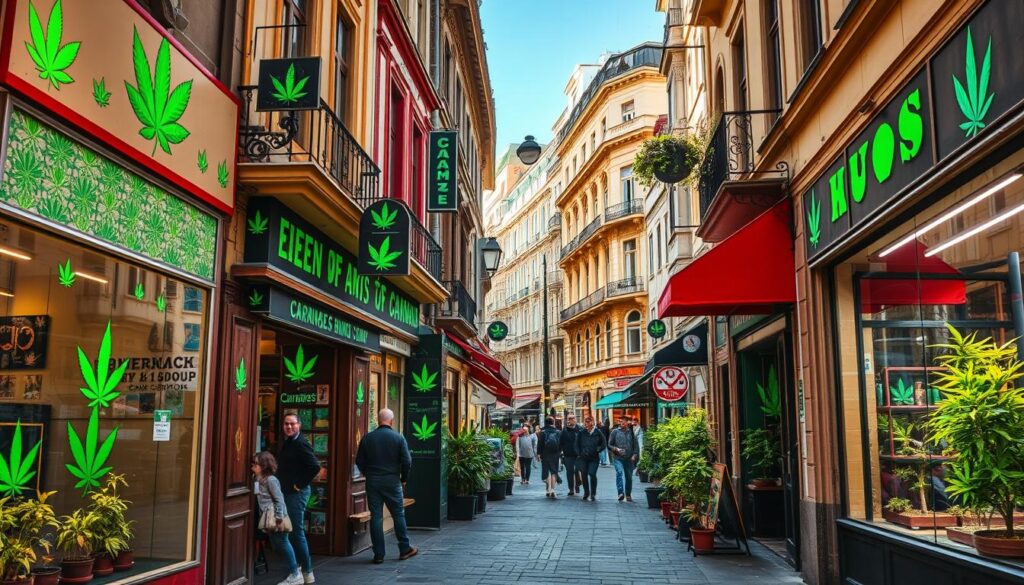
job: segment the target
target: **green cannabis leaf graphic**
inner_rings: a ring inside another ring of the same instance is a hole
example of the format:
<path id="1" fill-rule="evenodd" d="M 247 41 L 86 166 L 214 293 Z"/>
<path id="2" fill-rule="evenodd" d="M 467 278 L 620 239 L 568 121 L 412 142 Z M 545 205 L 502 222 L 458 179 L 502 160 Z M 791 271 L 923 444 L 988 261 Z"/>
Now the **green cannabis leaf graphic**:
<path id="1" fill-rule="evenodd" d="M 125 82 L 125 87 L 129 101 L 136 116 L 143 126 L 138 133 L 145 139 L 154 141 L 151 156 L 155 154 L 158 145 L 166 154 L 171 154 L 170 145 L 182 143 L 191 133 L 178 122 L 189 104 L 193 80 L 187 80 L 170 91 L 171 64 L 170 45 L 166 38 L 162 39 L 157 52 L 155 68 L 151 79 L 148 57 L 135 27 L 133 39 L 133 61 L 137 87 Z"/>
<path id="2" fill-rule="evenodd" d="M 397 399 L 398 395 L 398 392 L 396 386 L 392 385 L 390 385 L 388 393 L 390 398 L 393 399 Z"/>
<path id="3" fill-rule="evenodd" d="M 984 119 L 996 94 L 988 94 L 988 87 L 991 70 L 991 55 L 992 41 L 990 36 L 979 75 L 977 70 L 975 53 L 971 31 L 969 26 L 967 32 L 966 62 L 965 81 L 967 86 L 966 90 L 956 75 L 953 75 L 954 88 L 958 104 L 967 121 L 959 125 L 965 131 L 967 139 L 973 136 L 985 127 Z"/>
<path id="4" fill-rule="evenodd" d="M 890 393 L 891 405 L 911 405 L 914 403 L 913 386 L 905 384 L 903 379 L 899 378 L 895 386 L 890 386 L 889 391 Z"/>
<path id="5" fill-rule="evenodd" d="M 821 234 L 820 227 L 820 217 L 821 213 L 820 206 L 812 190 L 810 195 L 811 199 L 808 214 L 808 219 L 809 241 L 813 247 L 817 247 L 820 241 Z"/>
<path id="6" fill-rule="evenodd" d="M 489 333 L 492 339 L 499 340 L 505 333 L 505 328 L 501 324 L 495 323 L 489 329 Z"/>
<path id="7" fill-rule="evenodd" d="M 653 322 L 650 327 L 650 332 L 653 336 L 658 337 L 664 334 L 665 330 L 665 326 L 659 322 Z"/>
<path id="8" fill-rule="evenodd" d="M 156 303 L 159 312 L 164 312 L 166 309 L 166 297 L 162 294 L 158 296 Z"/>
<path id="9" fill-rule="evenodd" d="M 381 230 L 385 230 L 393 226 L 396 221 L 398 210 L 395 209 L 389 213 L 387 202 L 382 205 L 379 215 L 376 211 L 371 210 L 372 222 L 375 227 Z"/>
<path id="10" fill-rule="evenodd" d="M 299 344 L 294 362 L 285 356 L 284 361 L 285 365 L 288 372 L 287 376 L 289 380 L 298 383 L 303 382 L 310 378 L 314 375 L 313 368 L 319 356 L 315 356 L 307 362 L 305 359 L 303 346 Z"/>
<path id="11" fill-rule="evenodd" d="M 197 157 L 197 166 L 203 175 L 207 172 L 208 168 L 207 154 L 205 150 L 200 150 Z"/>
<path id="12" fill-rule="evenodd" d="M 144 297 L 144 288 L 142 282 L 136 284 L 134 291 L 134 295 L 137 300 L 142 301 Z"/>
<path id="13" fill-rule="evenodd" d="M 419 424 L 412 420 L 412 426 L 414 431 L 414 435 L 418 440 L 425 441 L 433 438 L 436 434 L 435 430 L 438 423 L 430 423 L 426 415 L 425 414 Z"/>
<path id="14" fill-rule="evenodd" d="M 241 392 L 245 390 L 247 383 L 247 375 L 244 362 L 244 358 L 242 358 L 235 372 L 235 387 L 236 391 Z"/>
<path id="15" fill-rule="evenodd" d="M 413 388 L 419 392 L 428 392 L 437 386 L 435 381 L 438 375 L 438 372 L 431 374 L 428 369 L 425 363 L 419 375 L 418 373 L 412 372 L 413 384 Z"/>
<path id="16" fill-rule="evenodd" d="M 309 79 L 309 75 L 295 83 L 295 68 L 293 63 L 289 67 L 285 77 L 285 81 L 283 85 L 275 76 L 271 75 L 270 79 L 276 90 L 272 95 L 276 99 L 284 104 L 288 104 L 296 102 L 308 93 L 302 91 Z"/>
<path id="17" fill-rule="evenodd" d="M 394 261 L 402 255 L 401 251 L 390 252 L 390 235 L 382 241 L 379 249 L 368 243 L 368 249 L 371 259 L 369 264 L 380 271 L 386 270 L 396 267 Z"/>
<path id="18" fill-rule="evenodd" d="M 768 374 L 767 387 L 763 387 L 760 383 L 756 384 L 756 388 L 762 403 L 761 408 L 766 417 L 778 417 L 781 413 L 781 408 L 779 390 L 779 386 L 775 368 L 771 367 Z"/>
<path id="19" fill-rule="evenodd" d="M 310 508 L 317 507 L 320 502 L 319 498 L 315 495 L 311 493 L 307 498 L 306 503 L 306 508 Z"/>
<path id="20" fill-rule="evenodd" d="M 357 387 L 356 396 L 356 404 L 362 404 L 364 400 L 364 390 L 363 383 L 359 382 Z"/>
<path id="21" fill-rule="evenodd" d="M 99 431 L 98 408 L 93 407 L 86 432 L 84 443 L 70 422 L 67 423 L 67 428 L 69 445 L 75 464 L 64 464 L 67 470 L 80 480 L 75 484 L 75 488 L 82 488 L 85 495 L 93 487 L 100 487 L 100 479 L 113 468 L 104 465 L 115 443 L 119 427 L 115 427 L 108 435 L 101 445 L 99 445 Z"/>
<path id="22" fill-rule="evenodd" d="M 266 232 L 270 221 L 266 218 L 262 217 L 261 213 L 258 209 L 248 221 L 248 231 L 254 235 L 260 235 Z"/>
<path id="23" fill-rule="evenodd" d="M 262 294 L 255 290 L 254 289 L 248 298 L 251 307 L 256 307 L 262 304 L 264 297 Z"/>
<path id="24" fill-rule="evenodd" d="M 37 473 L 32 468 L 42 442 L 41 440 L 26 454 L 22 454 L 22 438 L 20 418 L 16 423 L 8 459 L 0 453 L 0 494 L 10 497 L 21 495 L 22 491 L 29 490 L 28 483 Z"/>
<path id="25" fill-rule="evenodd" d="M 24 43 L 41 79 L 48 81 L 54 89 L 59 90 L 61 84 L 69 84 L 74 82 L 73 78 L 64 71 L 75 62 L 81 43 L 77 41 L 61 45 L 63 30 L 63 14 L 60 0 L 55 2 L 48 17 L 46 33 L 44 33 L 38 13 L 30 0 L 29 5 L 29 24 L 32 43 Z"/>
<path id="26" fill-rule="evenodd" d="M 128 359 L 123 361 L 119 367 L 112 372 L 109 372 L 111 345 L 111 324 L 108 322 L 99 350 L 96 360 L 96 369 L 93 370 L 92 363 L 81 347 L 78 347 L 78 355 L 79 365 L 86 387 L 80 389 L 81 393 L 90 401 L 89 406 L 107 408 L 121 394 L 115 390 L 122 378 L 129 363 Z"/>
<path id="27" fill-rule="evenodd" d="M 222 162 L 218 164 L 218 182 L 222 188 L 226 188 L 228 184 L 229 174 L 226 161 L 222 161 Z"/>
<path id="28" fill-rule="evenodd" d="M 76 276 L 71 266 L 71 261 L 69 257 L 64 265 L 58 264 L 59 280 L 59 285 L 70 288 L 74 283 L 76 279 Z"/>
<path id="29" fill-rule="evenodd" d="M 99 107 L 104 108 L 108 106 L 111 93 L 105 87 L 105 78 L 100 77 L 100 80 L 93 80 L 93 98 Z"/>

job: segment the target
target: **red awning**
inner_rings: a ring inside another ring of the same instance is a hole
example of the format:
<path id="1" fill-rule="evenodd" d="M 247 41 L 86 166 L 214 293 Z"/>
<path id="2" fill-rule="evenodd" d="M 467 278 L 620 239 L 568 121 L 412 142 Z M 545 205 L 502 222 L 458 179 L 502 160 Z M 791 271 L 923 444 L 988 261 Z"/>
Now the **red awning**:
<path id="1" fill-rule="evenodd" d="M 769 314 L 782 304 L 795 303 L 795 283 L 794 244 L 791 232 L 791 206 L 787 198 L 764 212 L 671 277 L 659 300 L 659 317 L 748 314 Z"/>
<path id="2" fill-rule="evenodd" d="M 959 271 L 945 262 L 937 256 L 926 257 L 927 246 L 916 240 L 913 245 L 904 245 L 884 257 L 873 257 L 868 259 L 873 263 L 885 263 L 885 272 L 915 274 L 923 278 L 890 279 L 868 278 L 861 280 L 861 310 L 866 313 L 877 313 L 887 306 L 914 305 L 961 305 L 966 303 L 966 281 L 960 280 L 927 279 L 927 275 L 960 275 Z"/>
<path id="3" fill-rule="evenodd" d="M 513 389 L 503 374 L 500 362 L 493 357 L 473 347 L 467 342 L 449 331 L 445 334 L 468 355 L 469 361 L 471 376 L 481 383 L 499 399 L 505 399 L 506 402 L 511 400 L 513 395 Z"/>

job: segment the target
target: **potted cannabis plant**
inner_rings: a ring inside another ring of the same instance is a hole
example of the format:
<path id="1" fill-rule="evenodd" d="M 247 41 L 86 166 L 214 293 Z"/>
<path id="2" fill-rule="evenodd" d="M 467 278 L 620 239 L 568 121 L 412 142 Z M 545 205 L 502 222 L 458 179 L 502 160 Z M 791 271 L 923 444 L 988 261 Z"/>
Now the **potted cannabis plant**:
<path id="1" fill-rule="evenodd" d="M 924 423 L 903 422 L 897 418 L 893 418 L 889 424 L 896 455 L 902 458 L 905 463 L 894 468 L 892 473 L 901 480 L 902 484 L 917 501 L 917 505 L 904 506 L 900 500 L 908 501 L 901 498 L 892 498 L 883 509 L 883 516 L 887 521 L 913 529 L 922 528 L 939 528 L 956 525 L 956 518 L 949 513 L 929 510 L 929 492 L 932 487 L 931 475 L 934 467 L 941 464 L 933 460 L 940 455 L 929 449 L 924 434 Z M 893 506 L 893 499 L 898 501 Z"/>
<path id="2" fill-rule="evenodd" d="M 944 396 L 930 419 L 930 440 L 955 457 L 948 465 L 946 492 L 968 507 L 976 509 L 991 507 L 1002 520 L 1002 528 L 974 532 L 973 546 L 982 554 L 1003 557 L 1024 558 L 1024 539 L 1014 524 L 1014 510 L 1024 496 L 1024 443 L 1018 439 L 1024 424 L 1024 390 L 1016 384 L 1024 364 L 1017 358 L 1016 339 L 1000 345 L 989 338 L 979 340 L 976 333 L 965 335 L 949 324 L 950 342 L 933 346 L 946 351 L 935 359 L 942 369 L 935 374 L 936 386 Z"/>
<path id="3" fill-rule="evenodd" d="M 97 552 L 93 572 L 97 576 L 108 575 L 116 569 L 127 570 L 134 564 L 130 547 L 130 542 L 133 536 L 132 521 L 127 520 L 126 515 L 129 503 L 118 494 L 118 487 L 128 487 L 124 476 L 119 474 L 110 474 L 101 490 L 91 494 L 92 503 L 89 508 L 98 518 L 93 528 L 94 538 L 94 547 Z"/>
<path id="4" fill-rule="evenodd" d="M 685 451 L 666 476 L 666 481 L 671 476 L 677 476 L 681 487 L 681 497 L 685 500 L 686 504 L 682 511 L 682 517 L 687 523 L 692 546 L 697 553 L 713 551 L 715 529 L 709 526 L 707 516 L 712 475 L 714 470 L 708 460 L 705 452 Z"/>
<path id="5" fill-rule="evenodd" d="M 56 492 L 47 492 L 38 494 L 38 499 L 30 498 L 22 499 L 16 502 L 12 497 L 0 499 L 0 585 L 29 585 L 33 584 L 32 565 L 37 559 L 38 551 L 49 553 L 51 543 L 41 534 L 45 527 L 58 527 L 52 506 L 45 501 Z"/>
<path id="6" fill-rule="evenodd" d="M 751 482 L 747 489 L 755 489 L 781 485 L 781 446 L 779 438 L 771 429 L 744 429 L 743 436 L 742 455 L 748 466 Z"/>
<path id="7" fill-rule="evenodd" d="M 634 158 L 633 171 L 642 185 L 652 185 L 655 179 L 664 183 L 676 183 L 686 179 L 699 164 L 704 151 L 694 134 L 682 135 L 666 134 L 653 137 L 644 141 Z"/>
<path id="8" fill-rule="evenodd" d="M 477 492 L 483 488 L 485 479 L 490 470 L 491 462 L 489 445 L 477 439 L 477 433 L 470 429 L 464 429 L 456 435 L 449 434 L 447 444 L 448 500 L 448 519 L 453 520 L 472 520 L 477 508 Z"/>
<path id="9" fill-rule="evenodd" d="M 86 508 L 81 508 L 60 519 L 60 526 L 57 530 L 56 547 L 64 553 L 61 563 L 61 583 L 70 583 L 74 584 L 87 583 L 93 578 L 94 550 L 95 535 L 94 530 L 100 517 L 94 512 Z"/>

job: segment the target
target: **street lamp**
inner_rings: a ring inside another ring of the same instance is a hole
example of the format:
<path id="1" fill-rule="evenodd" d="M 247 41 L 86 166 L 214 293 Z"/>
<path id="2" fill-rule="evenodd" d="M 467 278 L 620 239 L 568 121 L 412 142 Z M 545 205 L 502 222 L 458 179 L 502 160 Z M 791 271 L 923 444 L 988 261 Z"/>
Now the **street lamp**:
<path id="1" fill-rule="evenodd" d="M 516 151 L 518 158 L 526 165 L 533 165 L 539 159 L 541 152 L 541 148 L 532 135 L 527 135 L 524 142 L 520 144 Z"/>
<path id="2" fill-rule="evenodd" d="M 542 308 L 543 320 L 542 318 L 543 337 L 542 360 L 543 414 L 546 417 L 550 408 L 551 397 L 550 392 L 549 338 L 548 325 L 548 297 L 547 274 L 547 267 L 546 254 L 542 254 L 542 276 L 543 282 L 542 293 L 543 297 Z"/>
<path id="3" fill-rule="evenodd" d="M 480 248 L 480 253 L 483 259 L 484 268 L 490 278 L 499 268 L 502 255 L 502 250 L 495 237 L 481 239 Z"/>

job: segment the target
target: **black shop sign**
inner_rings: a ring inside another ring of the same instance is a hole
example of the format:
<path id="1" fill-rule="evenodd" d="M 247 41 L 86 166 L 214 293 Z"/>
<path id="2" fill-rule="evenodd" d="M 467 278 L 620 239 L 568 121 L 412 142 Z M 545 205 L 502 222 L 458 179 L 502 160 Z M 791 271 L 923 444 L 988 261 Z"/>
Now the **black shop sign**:
<path id="1" fill-rule="evenodd" d="M 380 352 L 380 334 L 325 305 L 278 288 L 264 285 L 251 287 L 248 298 L 251 312 L 265 315 L 269 319 L 282 323 L 349 345 L 377 353 Z"/>
<path id="2" fill-rule="evenodd" d="M 410 275 L 410 211 L 402 201 L 394 199 L 382 199 L 368 207 L 364 212 L 360 220 L 358 270 L 360 274 L 371 275 Z"/>
<path id="3" fill-rule="evenodd" d="M 458 140 L 456 131 L 430 131 L 429 140 L 428 183 L 429 187 L 427 210 L 435 212 L 457 212 L 459 201 L 457 176 L 458 172 Z"/>

